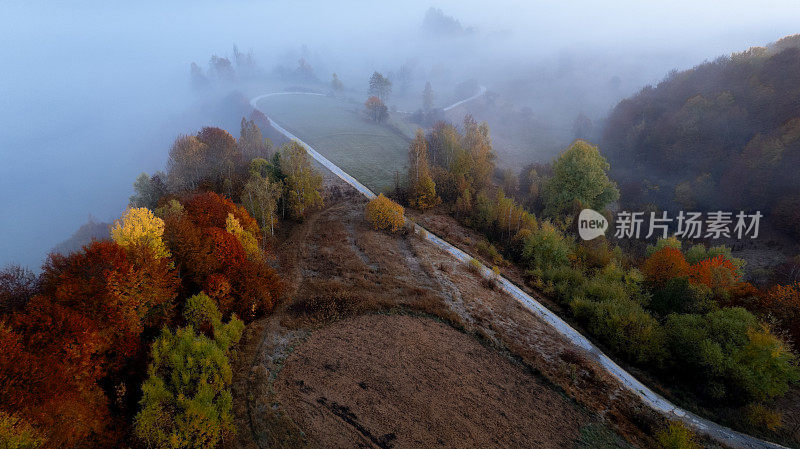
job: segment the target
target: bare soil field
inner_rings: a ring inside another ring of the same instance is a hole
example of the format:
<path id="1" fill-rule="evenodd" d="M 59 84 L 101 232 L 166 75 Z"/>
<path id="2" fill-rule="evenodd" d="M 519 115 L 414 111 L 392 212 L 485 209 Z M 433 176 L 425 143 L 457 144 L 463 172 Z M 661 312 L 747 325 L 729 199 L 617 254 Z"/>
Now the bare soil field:
<path id="1" fill-rule="evenodd" d="M 653 435 L 662 422 L 540 319 L 447 254 L 413 234 L 388 234 L 372 230 L 363 219 L 364 198 L 335 183 L 328 188 L 325 207 L 301 223 L 284 230 L 274 260 L 287 283 L 288 293 L 272 315 L 247 327 L 235 369 L 234 402 L 238 433 L 230 447 L 556 447 L 653 447 Z"/>
<path id="2" fill-rule="evenodd" d="M 276 397 L 286 408 L 288 415 L 323 447 L 352 447 L 354 443 L 384 447 L 513 447 L 560 448 L 571 446 L 587 416 L 568 400 L 504 356 L 480 344 L 476 339 L 432 319 L 403 315 L 365 315 L 340 321 L 313 333 L 286 361 L 275 383 Z"/>

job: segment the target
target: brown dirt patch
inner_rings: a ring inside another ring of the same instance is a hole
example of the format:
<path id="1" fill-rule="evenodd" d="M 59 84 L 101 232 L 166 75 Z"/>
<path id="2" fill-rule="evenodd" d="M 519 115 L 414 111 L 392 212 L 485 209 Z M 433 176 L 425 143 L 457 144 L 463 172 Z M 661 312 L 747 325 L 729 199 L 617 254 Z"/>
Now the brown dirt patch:
<path id="1" fill-rule="evenodd" d="M 571 446 L 586 416 L 570 401 L 500 354 L 483 346 L 472 337 L 432 319 L 401 315 L 367 315 L 341 321 L 316 331 L 287 359 L 274 384 L 277 398 L 291 417 L 322 447 L 351 447 L 363 444 L 369 447 L 522 447 L 557 448 Z"/>

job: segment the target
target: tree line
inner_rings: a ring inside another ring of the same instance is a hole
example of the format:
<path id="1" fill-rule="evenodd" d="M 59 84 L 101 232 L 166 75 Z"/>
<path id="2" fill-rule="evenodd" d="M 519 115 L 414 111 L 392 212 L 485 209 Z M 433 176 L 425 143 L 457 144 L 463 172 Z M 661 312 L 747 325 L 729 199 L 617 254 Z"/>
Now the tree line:
<path id="1" fill-rule="evenodd" d="M 304 149 L 294 141 L 275 150 L 254 123 L 243 119 L 238 140 L 219 128 L 204 128 L 194 135 L 179 137 L 171 147 L 166 171 L 137 178 L 127 211 L 112 225 L 110 239 L 95 241 L 70 255 L 50 254 L 39 275 L 15 266 L 0 270 L 0 399 L 0 438 L 6 447 L 116 447 L 199 448 L 214 447 L 233 435 L 230 359 L 246 323 L 270 313 L 285 289 L 279 275 L 269 263 L 270 241 L 281 220 L 302 220 L 312 209 L 322 204 L 322 178 L 311 166 Z"/>

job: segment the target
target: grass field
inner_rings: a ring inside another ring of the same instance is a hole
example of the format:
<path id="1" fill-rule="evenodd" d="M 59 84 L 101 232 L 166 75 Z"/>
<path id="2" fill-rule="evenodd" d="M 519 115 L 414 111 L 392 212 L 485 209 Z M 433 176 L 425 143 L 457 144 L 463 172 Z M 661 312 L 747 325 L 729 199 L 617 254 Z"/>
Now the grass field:
<path id="1" fill-rule="evenodd" d="M 326 157 L 371 189 L 378 192 L 394 185 L 396 171 L 404 173 L 407 163 L 408 138 L 390 127 L 378 125 L 368 121 L 361 114 L 361 105 L 330 97 L 298 95 L 281 95 L 262 99 L 257 106 L 279 124 L 309 144 Z"/>

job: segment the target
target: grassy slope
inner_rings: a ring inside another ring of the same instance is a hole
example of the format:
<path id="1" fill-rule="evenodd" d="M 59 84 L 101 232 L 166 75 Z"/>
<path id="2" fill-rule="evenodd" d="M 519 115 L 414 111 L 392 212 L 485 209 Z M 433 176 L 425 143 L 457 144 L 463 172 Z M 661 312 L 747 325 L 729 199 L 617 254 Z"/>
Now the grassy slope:
<path id="1" fill-rule="evenodd" d="M 259 103 L 259 108 L 279 124 L 289 130 L 357 179 L 373 190 L 380 191 L 394 185 L 395 171 L 403 172 L 407 163 L 408 141 L 406 137 L 389 127 L 375 124 L 368 121 L 360 114 L 360 105 L 329 97 L 294 95 L 285 95 L 266 98 Z"/>

